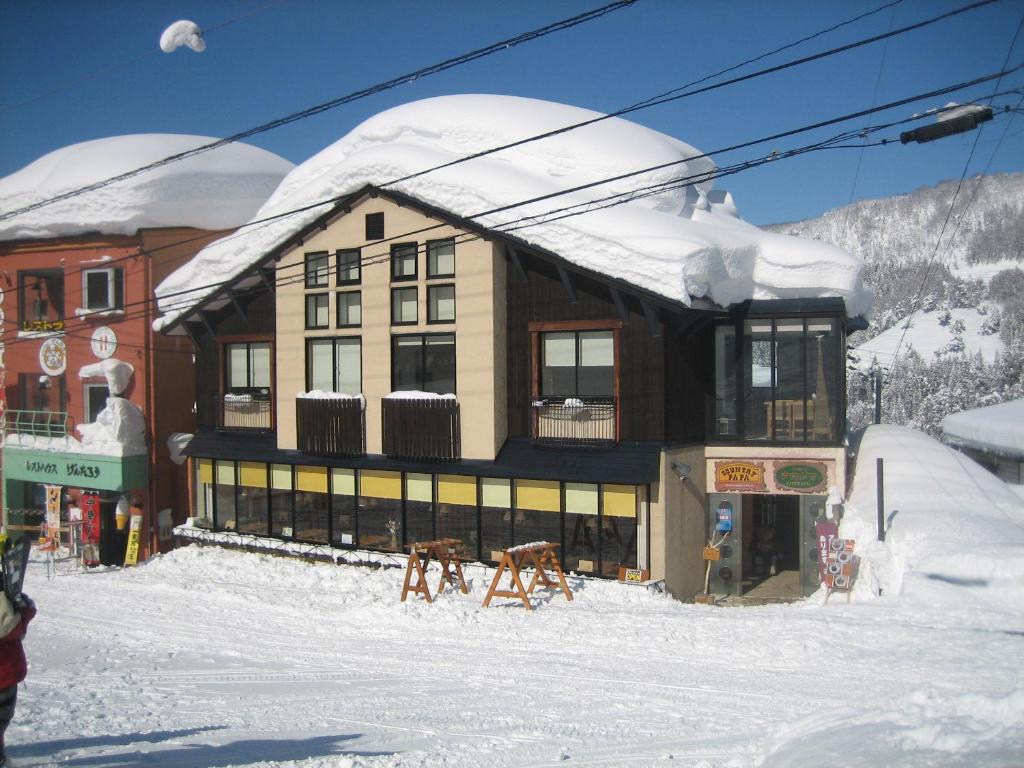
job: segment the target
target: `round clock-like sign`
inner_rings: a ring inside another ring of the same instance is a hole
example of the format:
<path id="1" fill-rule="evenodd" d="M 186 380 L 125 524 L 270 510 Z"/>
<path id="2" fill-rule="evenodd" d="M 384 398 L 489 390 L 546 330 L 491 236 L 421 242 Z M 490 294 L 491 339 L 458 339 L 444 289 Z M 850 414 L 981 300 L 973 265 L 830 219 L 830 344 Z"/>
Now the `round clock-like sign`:
<path id="1" fill-rule="evenodd" d="M 94 355 L 101 359 L 107 359 L 113 356 L 116 351 L 118 341 L 115 331 L 109 327 L 105 326 L 100 326 L 93 331 L 91 337 L 91 348 Z"/>
<path id="2" fill-rule="evenodd" d="M 42 343 L 39 353 L 39 361 L 42 369 L 48 376 L 59 376 L 65 372 L 67 364 L 67 349 L 64 341 L 59 338 L 49 338 Z"/>

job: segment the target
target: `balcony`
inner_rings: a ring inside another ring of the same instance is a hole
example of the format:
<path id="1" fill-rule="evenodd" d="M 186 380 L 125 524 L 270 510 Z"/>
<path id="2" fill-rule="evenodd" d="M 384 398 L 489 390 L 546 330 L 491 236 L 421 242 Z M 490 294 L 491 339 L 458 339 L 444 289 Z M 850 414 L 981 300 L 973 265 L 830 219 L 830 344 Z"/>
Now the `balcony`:
<path id="1" fill-rule="evenodd" d="M 457 399 L 444 397 L 410 398 L 387 397 L 382 400 L 382 419 L 383 453 L 389 457 L 417 461 L 455 461 L 461 459 L 461 442 L 460 411 Z"/>
<path id="2" fill-rule="evenodd" d="M 13 435 L 24 435 L 33 438 L 64 438 L 68 436 L 68 416 L 66 412 L 56 412 L 37 410 L 19 410 L 9 409 L 3 412 L 2 433 L 6 443 L 9 437 Z"/>
<path id="3" fill-rule="evenodd" d="M 571 397 L 567 398 L 543 398 L 534 400 L 532 404 L 533 444 L 545 447 L 585 448 L 606 448 L 614 446 L 618 441 L 617 430 L 616 401 L 614 397 Z"/>
<path id="4" fill-rule="evenodd" d="M 229 393 L 217 397 L 216 411 L 218 416 L 218 429 L 236 431 L 269 432 L 273 430 L 273 420 L 272 397 L 270 391 L 242 393 Z"/>
<path id="5" fill-rule="evenodd" d="M 317 398 L 299 397 L 296 401 L 296 418 L 298 449 L 308 454 L 321 456 L 342 457 L 362 456 L 365 452 L 365 414 L 362 397 L 342 398 Z"/>

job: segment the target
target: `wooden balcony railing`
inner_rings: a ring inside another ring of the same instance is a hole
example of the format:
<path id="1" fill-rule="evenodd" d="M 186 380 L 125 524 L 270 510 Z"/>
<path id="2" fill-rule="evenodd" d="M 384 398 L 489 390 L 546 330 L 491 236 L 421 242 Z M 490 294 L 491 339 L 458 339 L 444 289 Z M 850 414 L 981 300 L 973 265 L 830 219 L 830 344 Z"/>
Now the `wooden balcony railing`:
<path id="1" fill-rule="evenodd" d="M 311 455 L 346 457 L 360 456 L 365 453 L 365 415 L 362 398 L 312 398 L 298 397 L 296 404 L 297 448 Z"/>
<path id="2" fill-rule="evenodd" d="M 225 394 L 217 397 L 216 409 L 219 429 L 261 432 L 273 431 L 272 395 L 268 393 Z"/>
<path id="3" fill-rule="evenodd" d="M 452 398 L 435 398 L 413 399 L 385 398 L 382 402 L 382 421 L 383 453 L 389 457 L 425 461 L 453 461 L 461 458 L 461 442 L 460 411 L 458 401 Z"/>
<path id="4" fill-rule="evenodd" d="M 534 444 L 549 447 L 590 447 L 594 448 L 611 447 L 618 442 L 617 432 L 616 401 L 614 397 L 573 397 L 569 398 L 539 398 L 532 402 L 532 436 Z"/>

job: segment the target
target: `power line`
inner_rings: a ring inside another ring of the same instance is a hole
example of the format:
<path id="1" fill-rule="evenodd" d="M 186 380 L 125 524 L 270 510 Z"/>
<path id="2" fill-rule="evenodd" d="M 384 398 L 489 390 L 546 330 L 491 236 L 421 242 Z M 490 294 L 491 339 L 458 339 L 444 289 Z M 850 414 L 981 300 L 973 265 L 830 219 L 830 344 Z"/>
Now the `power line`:
<path id="1" fill-rule="evenodd" d="M 290 123 L 322 113 L 342 105 L 383 92 L 424 77 L 436 74 L 557 32 L 566 30 L 633 4 L 638 0 L 615 0 L 615 2 L 460 55 L 417 70 L 271 121 L 230 136 L 162 159 L 114 176 L 46 199 L 0 215 L 0 221 L 125 180 L 154 169 L 173 163 Z"/>
<path id="2" fill-rule="evenodd" d="M 781 153 L 773 152 L 761 158 L 740 162 L 728 167 L 655 184 L 593 200 L 577 203 L 541 214 L 533 214 L 487 228 L 497 232 L 510 232 L 616 205 L 622 204 L 641 197 L 730 175 L 781 159 L 793 157 L 812 151 L 835 148 L 855 148 L 860 145 L 839 146 L 838 142 L 845 141 L 862 134 L 863 129 L 844 132 L 816 143 Z M 809 126 L 715 151 L 719 154 L 774 140 L 781 135 L 790 135 L 825 125 L 862 116 L 862 112 L 821 122 Z M 153 297 L 149 297 L 125 306 L 143 306 L 143 311 L 120 316 L 121 321 L 145 316 L 148 312 L 148 305 L 157 300 Z M 387 261 L 390 257 L 390 252 L 381 252 L 361 260 L 361 266 L 370 266 Z M 280 286 L 288 285 L 305 280 L 305 273 L 283 279 L 275 274 L 275 285 Z M 392 236 L 387 241 L 398 240 L 446 225 L 440 224 Z M 919 119 L 915 116 L 871 128 L 874 132 Z M 900 104 L 934 96 L 934 91 L 922 96 L 900 100 Z M 8 344 L 38 340 L 34 335 L 11 340 Z M 498 209 L 494 209 L 464 217 L 470 219 L 482 217 Z M 230 284 L 234 278 L 205 287 L 215 287 Z M 462 242 L 479 239 L 480 235 L 466 235 Z M 881 146 L 895 141 L 891 140 L 882 140 L 873 145 Z M 87 338 L 65 331 L 64 335 L 73 338 Z M 191 294 L 195 289 L 185 289 L 178 294 Z M 890 104 L 874 108 L 878 111 L 890 108 Z M 304 262 L 298 262 L 293 266 L 304 270 Z M 521 203 L 508 206 L 503 206 L 501 210 L 517 207 Z M 425 243 L 418 246 L 418 253 L 426 249 Z M 957 88 L 953 86 L 942 90 L 943 94 Z M 163 299 L 173 298 L 174 294 L 164 295 Z M 78 319 L 85 327 L 86 317 Z M 571 212 L 573 208 L 585 208 L 579 211 Z M 555 219 L 550 217 L 554 214 L 562 214 Z M 643 169 L 635 173 L 641 173 L 650 169 Z M 956 107 L 947 107 L 939 112 Z M 597 203 L 606 203 L 595 208 Z"/>
<path id="3" fill-rule="evenodd" d="M 563 133 L 605 120 L 703 93 L 819 60 L 926 27 L 944 20 L 995 3 L 999 0 L 978 0 L 973 3 L 917 23 L 765 69 L 693 90 L 684 90 L 690 86 L 683 86 L 658 96 L 614 112 L 466 156 L 442 165 L 390 182 L 396 183 L 500 151 Z M 414 73 L 319 105 L 240 133 L 163 159 L 122 174 L 46 199 L 0 215 L 0 221 L 94 190 L 156 168 L 315 114 L 415 79 L 422 74 Z M 519 36 L 530 39 L 561 29 L 566 24 L 573 26 L 631 3 L 636 0 L 621 1 L 553 25 L 559 29 L 546 28 Z M 506 41 L 420 71 L 429 74 L 455 66 L 466 56 L 478 58 L 524 41 L 514 37 L 515 43 Z"/>
<path id="4" fill-rule="evenodd" d="M 956 201 L 977 148 L 983 127 L 979 125 L 959 180 L 955 189 L 932 254 L 925 269 L 920 285 L 911 306 L 911 311 L 906 320 L 898 343 L 893 353 L 890 368 L 890 376 L 897 368 L 900 360 L 899 353 L 914 315 L 919 307 L 918 303 L 923 293 L 940 247 L 942 239 L 954 209 Z M 1009 74 L 1005 69 L 1024 25 L 1024 16 L 1022 16 L 1005 56 L 1003 66 L 1004 74 Z M 1003 75 L 1002 73 L 996 81 L 992 95 L 988 98 L 989 104 L 996 97 Z M 964 209 L 964 213 L 975 198 L 980 184 L 980 180 L 973 195 Z M 951 235 L 950 244 L 959 226 L 959 222 Z M 1004 130 L 1004 136 L 1012 119 L 1012 115 Z"/>
<path id="5" fill-rule="evenodd" d="M 748 64 L 758 61 L 866 18 L 903 2 L 903 0 L 894 0 L 879 7 L 809 35 L 690 82 L 627 107 L 621 109 L 609 115 L 601 116 L 601 120 L 635 111 L 647 105 L 653 105 L 657 100 L 684 90 L 726 73 L 736 70 Z M 140 255 L 151 255 L 161 249 L 174 247 L 206 239 L 209 235 L 203 234 L 151 249 L 138 249 L 136 253 L 113 260 L 109 263 L 133 259 Z M 555 134 L 550 132 L 536 135 L 516 143 L 494 147 L 456 161 L 463 162 L 497 152 L 529 142 L 541 140 Z M 253 230 L 242 231 L 244 228 L 272 221 L 278 217 L 270 217 L 245 223 L 233 233 L 220 239 L 226 240 L 249 235 Z M 323 204 L 340 200 L 342 196 L 334 199 L 287 212 L 283 215 L 302 212 Z M 593 121 L 588 121 L 564 127 L 557 132 L 564 132 L 588 125 Z M 449 163 L 423 170 L 418 174 L 421 175 L 445 168 L 454 163 Z M 413 177 L 404 177 L 386 182 L 380 186 L 386 187 Z"/>

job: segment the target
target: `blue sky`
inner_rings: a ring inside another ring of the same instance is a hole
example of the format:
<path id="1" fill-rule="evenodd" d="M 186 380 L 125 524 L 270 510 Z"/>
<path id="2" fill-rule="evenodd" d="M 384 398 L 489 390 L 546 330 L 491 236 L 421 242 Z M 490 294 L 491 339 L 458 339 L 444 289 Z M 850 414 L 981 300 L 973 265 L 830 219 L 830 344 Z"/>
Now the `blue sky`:
<path id="1" fill-rule="evenodd" d="M 343 0 L 175 0 L 0 0 L 0 176 L 9 174 L 56 147 L 124 133 L 169 132 L 224 136 L 609 2 L 463 0 L 350 2 Z M 248 141 L 299 163 L 342 136 L 366 117 L 400 103 L 450 93 L 503 93 L 558 101 L 607 112 L 682 85 L 885 4 L 885 0 L 870 2 L 685 2 L 681 0 L 639 0 L 635 5 L 579 26 L 257 136 Z M 859 50 L 632 114 L 631 119 L 710 151 L 996 72 L 1005 61 L 1024 12 L 1023 0 L 1003 1 Z M 895 194 L 959 177 L 975 137 L 971 133 L 928 144 L 819 152 L 735 175 L 718 183 L 733 192 L 742 216 L 758 224 L 806 218 L 855 199 Z M 740 71 L 745 73 L 911 24 L 967 4 L 969 0 L 903 0 L 898 5 Z M 1003 114 L 983 129 L 970 171 L 1024 171 L 1024 115 L 1014 118 L 994 156 L 1009 117 Z M 993 83 L 767 146 L 782 151 L 853 127 L 906 117 L 925 108 L 990 96 Z M 176 19 L 192 19 L 207 30 L 207 50 L 200 55 L 184 48 L 166 55 L 157 47 L 161 31 Z M 713 156 L 721 166 L 757 156 L 761 148 Z M 1024 31 L 1009 56 L 1010 66 L 1024 62 Z M 1024 87 L 1024 69 L 1003 80 L 1001 90 Z M 1017 103 L 1019 93 L 996 101 Z"/>

